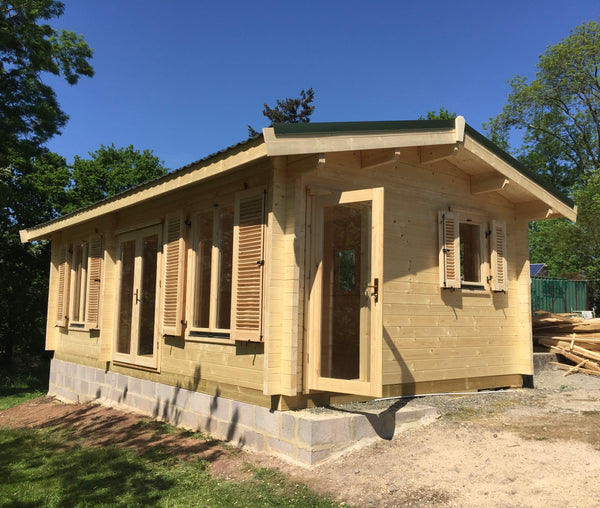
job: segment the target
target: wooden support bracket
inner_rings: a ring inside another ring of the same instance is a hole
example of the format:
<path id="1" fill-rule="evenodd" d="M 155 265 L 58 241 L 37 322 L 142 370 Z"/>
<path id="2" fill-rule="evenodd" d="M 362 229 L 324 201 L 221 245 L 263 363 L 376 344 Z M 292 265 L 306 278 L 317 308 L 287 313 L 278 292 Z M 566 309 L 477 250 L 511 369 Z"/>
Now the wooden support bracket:
<path id="1" fill-rule="evenodd" d="M 430 164 L 457 155 L 459 151 L 459 147 L 458 144 L 452 144 L 448 145 L 442 145 L 426 147 L 421 147 L 420 152 L 420 162 L 424 164 Z"/>
<path id="2" fill-rule="evenodd" d="M 326 163 L 326 154 L 324 153 L 319 153 L 318 155 L 318 159 L 317 168 L 319 168 L 319 169 L 324 167 Z"/>
<path id="3" fill-rule="evenodd" d="M 389 163 L 394 163 L 399 159 L 401 152 L 399 148 L 392 149 L 370 150 L 362 151 L 360 155 L 360 168 L 364 170 L 379 167 Z"/>
<path id="4" fill-rule="evenodd" d="M 510 184 L 510 180 L 503 175 L 497 175 L 479 177 L 471 176 L 471 194 L 477 195 L 502 190 Z"/>

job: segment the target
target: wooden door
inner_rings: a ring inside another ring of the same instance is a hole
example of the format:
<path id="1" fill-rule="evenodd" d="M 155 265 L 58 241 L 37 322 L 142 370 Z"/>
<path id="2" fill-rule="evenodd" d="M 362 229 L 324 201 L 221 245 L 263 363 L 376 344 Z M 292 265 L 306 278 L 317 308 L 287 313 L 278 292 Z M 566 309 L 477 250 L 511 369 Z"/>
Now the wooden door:
<path id="1" fill-rule="evenodd" d="M 308 300 L 307 336 L 308 344 L 308 389 L 380 397 L 382 389 L 381 363 L 382 311 L 383 189 L 378 188 L 355 191 L 331 192 L 311 197 L 310 282 Z"/>
<path id="2" fill-rule="evenodd" d="M 129 363 L 154 368 L 158 365 L 157 357 L 158 345 L 157 339 L 158 319 L 158 261 L 161 245 L 161 226 L 155 226 L 121 235 L 118 244 L 119 251 L 118 266 L 118 308 L 116 328 L 115 361 Z"/>

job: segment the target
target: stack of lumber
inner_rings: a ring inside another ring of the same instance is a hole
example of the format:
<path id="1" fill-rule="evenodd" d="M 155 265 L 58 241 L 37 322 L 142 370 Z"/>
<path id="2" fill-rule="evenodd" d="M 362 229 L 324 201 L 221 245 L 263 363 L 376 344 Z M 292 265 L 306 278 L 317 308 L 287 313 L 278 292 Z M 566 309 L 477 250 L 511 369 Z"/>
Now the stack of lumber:
<path id="1" fill-rule="evenodd" d="M 573 314 L 556 314 L 538 311 L 533 316 L 533 339 L 537 344 L 548 347 L 551 351 L 559 354 L 573 364 L 551 362 L 566 371 L 565 375 L 575 372 L 580 372 L 600 376 L 600 318 L 585 320 L 581 317 Z"/>

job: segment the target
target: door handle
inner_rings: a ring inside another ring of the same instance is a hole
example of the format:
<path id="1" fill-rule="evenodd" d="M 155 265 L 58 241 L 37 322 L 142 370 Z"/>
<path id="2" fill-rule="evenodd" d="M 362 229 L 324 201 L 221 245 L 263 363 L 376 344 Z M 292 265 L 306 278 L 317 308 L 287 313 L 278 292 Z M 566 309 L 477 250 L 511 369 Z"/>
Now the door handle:
<path id="1" fill-rule="evenodd" d="M 367 290 L 369 289 L 373 289 L 373 291 L 370 296 L 374 297 L 374 302 L 376 303 L 378 302 L 379 282 L 378 278 L 375 278 L 373 284 L 374 285 L 367 285 Z"/>
<path id="2" fill-rule="evenodd" d="M 141 298 L 139 298 L 139 289 L 136 289 L 135 294 L 135 300 L 136 304 L 141 302 Z"/>

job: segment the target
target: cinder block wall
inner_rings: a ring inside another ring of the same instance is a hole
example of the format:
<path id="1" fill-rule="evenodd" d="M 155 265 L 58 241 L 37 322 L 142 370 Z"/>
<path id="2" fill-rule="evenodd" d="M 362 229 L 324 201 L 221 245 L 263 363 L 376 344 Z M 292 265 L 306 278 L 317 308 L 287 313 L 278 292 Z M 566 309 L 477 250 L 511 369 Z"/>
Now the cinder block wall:
<path id="1" fill-rule="evenodd" d="M 365 444 L 378 439 L 390 439 L 403 426 L 419 420 L 433 419 L 436 413 L 434 408 L 417 408 L 379 413 L 331 413 L 317 414 L 306 411 L 275 411 L 241 402 L 131 377 L 121 374 L 54 359 L 51 363 L 49 394 L 67 402 L 94 402 L 137 412 L 190 430 L 209 432 L 214 438 L 226 440 L 241 447 L 278 454 L 299 463 L 311 465 L 338 454 L 358 443 Z"/>

